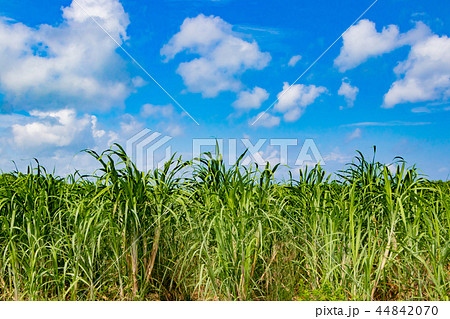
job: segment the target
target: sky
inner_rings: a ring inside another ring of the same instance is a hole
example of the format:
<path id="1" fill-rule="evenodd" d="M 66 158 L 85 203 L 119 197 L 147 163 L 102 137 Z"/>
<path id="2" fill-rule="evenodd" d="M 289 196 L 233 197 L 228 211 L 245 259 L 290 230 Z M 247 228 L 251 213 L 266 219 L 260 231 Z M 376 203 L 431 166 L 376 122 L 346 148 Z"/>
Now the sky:
<path id="1" fill-rule="evenodd" d="M 378 160 L 389 165 L 397 155 L 403 157 L 410 166 L 415 165 L 429 178 L 448 180 L 450 175 L 450 38 L 450 4 L 445 1 L 393 0 L 294 1 L 198 0 L 72 0 L 0 1 L 0 171 L 23 169 L 37 158 L 40 163 L 62 175 L 78 170 L 91 172 L 99 165 L 81 150 L 92 149 L 101 152 L 115 143 L 124 145 L 145 128 L 165 139 L 158 150 L 163 160 L 167 148 L 189 160 L 193 155 L 193 141 L 222 140 L 224 145 L 222 152 L 229 154 L 235 143 L 237 154 L 250 145 L 262 160 L 274 163 L 281 161 L 294 172 L 299 154 L 309 154 L 312 162 L 320 160 L 327 172 L 336 172 L 353 159 L 357 149 L 371 158 L 376 144 Z M 306 141 L 312 141 L 315 148 L 305 150 Z"/>

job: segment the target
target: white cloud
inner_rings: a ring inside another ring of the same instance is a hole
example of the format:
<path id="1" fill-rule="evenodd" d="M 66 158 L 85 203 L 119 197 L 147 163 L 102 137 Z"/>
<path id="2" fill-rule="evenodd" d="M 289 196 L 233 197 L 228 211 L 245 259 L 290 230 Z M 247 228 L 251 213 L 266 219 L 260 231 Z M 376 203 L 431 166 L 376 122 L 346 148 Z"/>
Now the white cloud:
<path id="1" fill-rule="evenodd" d="M 397 65 L 394 70 L 399 79 L 392 84 L 384 99 L 383 107 L 390 108 L 402 103 L 414 103 L 428 101 L 447 101 L 450 97 L 450 40 L 446 35 L 441 36 L 433 34 L 428 26 L 421 22 L 416 22 L 415 27 L 405 33 L 401 33 L 396 25 L 385 26 L 381 32 L 377 32 L 374 23 L 368 20 L 361 20 L 358 24 L 350 28 L 348 32 L 343 36 L 343 44 L 340 54 L 334 62 L 341 72 L 355 67 L 372 57 L 381 55 L 390 52 L 399 47 L 407 45 L 411 47 L 408 58 Z M 412 111 L 421 112 L 423 108 Z"/>
<path id="2" fill-rule="evenodd" d="M 389 52 L 396 48 L 398 44 L 399 31 L 397 26 L 393 25 L 383 28 L 382 32 L 376 32 L 375 23 L 365 19 L 360 21 L 349 29 L 343 36 L 343 45 L 339 55 L 334 62 L 341 72 L 354 68 L 364 62 L 370 57 L 380 55 L 384 53 Z"/>
<path id="3" fill-rule="evenodd" d="M 183 130 L 181 126 L 177 124 L 169 124 L 166 129 L 166 131 L 169 135 L 173 137 L 182 135 L 183 134 Z"/>
<path id="4" fill-rule="evenodd" d="M 103 138 L 101 137 L 105 136 L 105 133 L 107 133 L 103 130 L 97 128 L 98 122 L 98 120 L 96 116 L 92 115 L 91 118 L 92 131 L 92 135 L 93 137 L 98 139 L 99 138 Z"/>
<path id="5" fill-rule="evenodd" d="M 254 87 L 253 90 L 243 91 L 239 92 L 237 100 L 233 103 L 233 107 L 244 110 L 257 109 L 268 99 L 269 95 L 267 91 L 263 89 L 258 87 Z"/>
<path id="6" fill-rule="evenodd" d="M 326 88 L 321 86 L 297 84 L 291 87 L 287 82 L 284 82 L 283 89 L 277 96 L 279 100 L 274 106 L 274 110 L 284 114 L 284 120 L 287 122 L 292 122 L 298 120 L 305 111 L 307 106 L 313 104 L 317 97 L 318 97 L 323 93 L 327 92 Z"/>
<path id="7" fill-rule="evenodd" d="M 79 152 L 84 149 L 92 149 L 100 153 L 115 143 L 125 145 L 126 140 L 142 129 L 145 125 L 135 117 L 129 114 L 125 114 L 119 118 L 119 124 L 108 130 L 103 129 L 104 123 L 100 124 L 96 116 L 87 114 L 79 114 L 73 109 L 66 108 L 52 111 L 30 111 L 27 115 L 11 114 L 0 114 L 0 128 L 8 134 L 0 137 L 0 148 L 2 152 L 0 162 L 5 170 L 14 169 L 11 165 L 7 165 L 8 161 L 13 160 L 18 164 L 20 170 L 26 169 L 32 158 L 38 158 L 40 163 L 49 169 L 55 168 L 58 174 L 73 173 L 74 169 L 80 169 L 86 173 L 91 173 L 100 165 L 88 155 Z M 167 130 L 173 133 L 180 132 L 181 128 L 168 125 Z"/>
<path id="8" fill-rule="evenodd" d="M 162 105 L 144 104 L 141 108 L 140 116 L 145 118 L 152 117 L 163 117 L 168 118 L 174 115 L 175 112 L 172 104 Z"/>
<path id="9" fill-rule="evenodd" d="M 32 121 L 27 124 L 15 124 L 11 125 L 14 144 L 23 148 L 54 147 L 65 147 L 70 145 L 78 138 L 84 140 L 86 136 L 91 137 L 102 137 L 106 132 L 97 129 L 97 117 L 86 115 L 79 118 L 74 110 L 70 109 L 64 109 L 59 111 L 49 112 L 31 111 L 30 114 Z"/>
<path id="10" fill-rule="evenodd" d="M 391 173 L 391 174 L 395 174 L 397 171 L 398 165 L 394 164 L 389 164 L 388 163 L 387 168 Z"/>
<path id="11" fill-rule="evenodd" d="M 185 132 L 182 126 L 178 124 L 186 114 L 182 113 L 182 114 L 177 113 L 173 105 L 172 104 L 162 105 L 144 104 L 141 108 L 140 112 L 138 116 L 141 120 L 146 119 L 151 120 L 146 123 L 147 126 L 151 124 L 152 129 L 158 130 L 160 132 L 165 132 L 169 135 L 173 137 L 182 135 Z M 130 126 L 125 130 L 130 131 L 137 121 L 136 117 L 130 116 L 132 115 L 127 115 L 126 120 L 122 122 L 126 127 Z M 141 129 L 143 128 L 143 123 L 138 124 Z M 156 121 L 151 121 L 156 119 Z M 125 123 L 130 123 L 126 125 Z M 122 130 L 125 128 L 124 126 Z"/>
<path id="12" fill-rule="evenodd" d="M 145 86 L 147 83 L 142 77 L 138 76 L 132 79 L 132 84 L 135 88 L 139 88 Z"/>
<path id="13" fill-rule="evenodd" d="M 252 124 L 254 123 L 254 126 L 259 127 L 264 127 L 269 128 L 280 125 L 280 118 L 264 112 L 262 112 L 250 119 L 249 123 Z"/>
<path id="14" fill-rule="evenodd" d="M 427 107 L 417 107 L 412 109 L 411 108 L 411 112 L 416 113 L 431 113 L 432 111 Z"/>
<path id="15" fill-rule="evenodd" d="M 344 125 L 342 126 L 346 127 L 359 126 L 365 127 L 390 126 L 419 126 L 432 124 L 429 122 L 414 122 L 394 121 L 389 121 L 387 122 L 363 122 Z"/>
<path id="16" fill-rule="evenodd" d="M 361 138 L 362 134 L 362 130 L 360 128 L 356 128 L 348 137 L 347 140 L 350 141 L 356 139 Z"/>
<path id="17" fill-rule="evenodd" d="M 290 110 L 286 112 L 283 116 L 284 121 L 289 122 L 294 122 L 300 118 L 303 114 L 305 109 L 303 107 L 303 109 L 299 107 L 295 107 Z"/>
<path id="18" fill-rule="evenodd" d="M 242 86 L 239 76 L 244 72 L 251 69 L 260 70 L 267 66 L 271 58 L 270 54 L 261 52 L 257 43 L 245 41 L 236 33 L 232 29 L 232 25 L 217 17 L 200 14 L 196 17 L 185 19 L 178 33 L 173 36 L 165 46 L 160 50 L 167 62 L 179 53 L 185 51 L 199 56 L 199 57 L 180 64 L 176 72 L 182 76 L 188 91 L 201 94 L 205 97 L 214 97 L 223 91 L 232 91 L 237 92 Z"/>
<path id="19" fill-rule="evenodd" d="M 44 24 L 34 28 L 0 17 L 0 92 L 4 93 L 8 101 L 16 107 L 28 110 L 30 103 L 35 108 L 39 106 L 54 108 L 69 104 L 82 108 L 92 110 L 93 108 L 108 109 L 112 106 L 121 105 L 132 90 L 132 82 L 124 70 L 124 62 L 116 52 L 116 45 L 86 14 L 77 4 L 73 3 L 68 7 L 63 8 L 63 22 L 55 26 Z M 77 0 L 89 14 L 94 17 L 120 44 L 127 38 L 126 29 L 129 23 L 128 16 L 118 0 Z"/>
<path id="20" fill-rule="evenodd" d="M 333 151 L 323 157 L 324 160 L 328 162 L 328 161 L 332 162 L 345 163 L 349 162 L 351 160 L 352 156 L 345 154 L 340 151 L 338 147 L 336 147 Z"/>
<path id="21" fill-rule="evenodd" d="M 102 27 L 110 33 L 116 40 L 120 41 L 120 38 L 127 39 L 126 30 L 129 23 L 129 19 L 122 6 L 118 0 L 77 0 L 77 3 L 73 2 L 69 7 L 63 8 L 63 16 L 66 20 L 75 22 L 76 23 L 84 23 L 91 20 L 92 17 L 101 22 Z"/>
<path id="22" fill-rule="evenodd" d="M 27 117 L 25 115 L 15 114 L 6 114 L 0 113 L 0 128 L 7 128 L 11 127 L 11 124 L 14 123 L 22 123 L 27 120 Z"/>
<path id="23" fill-rule="evenodd" d="M 343 36 L 343 45 L 341 49 L 340 54 L 334 61 L 335 66 L 342 72 L 356 67 L 366 61 L 371 57 L 375 57 L 392 51 L 397 48 L 408 44 L 412 44 L 427 37 L 431 32 L 427 26 L 420 22 L 416 23 L 416 27 L 404 34 L 400 34 L 398 26 L 394 25 L 390 25 L 383 28 L 381 32 L 377 32 L 374 22 L 365 19 L 360 21 L 349 29 Z"/>
<path id="24" fill-rule="evenodd" d="M 136 116 L 126 113 L 118 117 L 120 118 L 115 120 L 119 120 L 119 125 L 112 128 L 105 135 L 101 140 L 96 140 L 96 148 L 103 151 L 105 148 L 110 147 L 113 143 L 117 143 L 121 145 L 125 145 L 128 139 L 146 127 L 145 123 L 141 121 L 140 116 Z"/>
<path id="25" fill-rule="evenodd" d="M 347 80 L 345 77 L 342 81 L 342 82 L 341 86 L 338 91 L 338 95 L 344 96 L 345 99 L 347 104 L 347 107 L 353 107 L 354 103 L 354 102 L 359 91 L 359 90 L 356 86 L 352 86 Z"/>
<path id="26" fill-rule="evenodd" d="M 289 60 L 288 65 L 288 66 L 293 67 L 301 60 L 302 56 L 300 55 L 296 55 L 294 56 Z"/>
<path id="27" fill-rule="evenodd" d="M 144 104 L 141 108 L 140 112 L 139 117 L 146 119 L 158 119 L 157 124 L 155 124 L 157 129 L 161 131 L 164 131 L 173 137 L 181 135 L 184 133 L 182 126 L 176 123 L 181 120 L 184 114 L 178 114 L 172 104 L 162 105 Z"/>
<path id="28" fill-rule="evenodd" d="M 265 166 L 268 162 L 272 167 L 280 163 L 281 155 L 280 157 L 280 152 L 274 147 L 270 145 L 269 145 L 263 150 L 259 150 L 259 151 L 255 153 L 245 157 L 242 161 L 242 165 L 250 165 L 251 163 L 255 163 L 259 165 L 263 165 Z"/>
<path id="29" fill-rule="evenodd" d="M 127 113 L 127 114 L 122 115 L 120 123 L 120 136 L 121 138 L 125 137 L 126 138 L 131 137 L 131 136 L 144 128 L 144 124 L 137 119 L 136 117 L 132 115 Z"/>
<path id="30" fill-rule="evenodd" d="M 449 168 L 445 167 L 441 167 L 438 171 L 438 172 L 443 173 L 445 173 L 449 171 Z"/>
<path id="31" fill-rule="evenodd" d="M 412 102 L 418 102 L 438 100 L 447 100 L 450 96 L 450 39 L 446 36 L 433 35 L 426 39 L 413 45 L 406 61 L 399 63 L 394 71 L 400 78 L 392 84 L 390 89 L 384 97 L 384 107 L 389 108 L 401 103 Z"/>

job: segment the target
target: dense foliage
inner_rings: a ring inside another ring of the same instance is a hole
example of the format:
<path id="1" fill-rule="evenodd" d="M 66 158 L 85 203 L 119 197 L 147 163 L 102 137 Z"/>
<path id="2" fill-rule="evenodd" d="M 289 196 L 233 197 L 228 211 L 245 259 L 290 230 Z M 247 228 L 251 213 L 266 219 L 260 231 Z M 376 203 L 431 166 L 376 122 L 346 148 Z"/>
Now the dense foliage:
<path id="1" fill-rule="evenodd" d="M 0 300 L 372 300 L 449 300 L 450 292 L 450 184 L 446 182 L 431 182 L 420 177 L 415 167 L 407 168 L 401 159 L 397 159 L 396 173 L 383 164 L 365 159 L 361 153 L 333 180 L 318 166 L 311 170 L 301 170 L 299 178 L 277 183 L 273 176 L 276 168 L 245 167 L 240 164 L 227 168 L 220 158 L 206 154 L 200 159 L 186 163 L 174 157 L 161 169 L 145 173 L 138 170 L 119 145 L 101 154 L 90 151 L 102 167 L 91 177 L 76 174 L 63 178 L 49 174 L 39 164 L 26 173 L 14 172 L 0 175 Z"/>

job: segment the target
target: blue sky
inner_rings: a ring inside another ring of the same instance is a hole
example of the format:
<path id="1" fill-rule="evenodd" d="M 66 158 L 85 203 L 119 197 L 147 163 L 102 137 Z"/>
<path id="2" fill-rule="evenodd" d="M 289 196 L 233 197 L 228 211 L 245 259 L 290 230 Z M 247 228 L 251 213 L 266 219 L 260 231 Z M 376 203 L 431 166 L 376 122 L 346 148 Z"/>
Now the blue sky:
<path id="1" fill-rule="evenodd" d="M 79 168 L 89 171 L 96 165 L 79 151 L 87 147 L 102 151 L 115 142 L 122 143 L 145 127 L 171 137 L 171 149 L 188 158 L 192 152 L 192 138 L 249 138 L 254 145 L 259 139 L 292 138 L 299 140 L 298 146 L 292 146 L 289 155 L 295 160 L 304 139 L 313 139 L 326 163 L 325 169 L 331 172 L 341 168 L 359 150 L 370 156 L 372 145 L 377 145 L 379 160 L 388 163 L 396 156 L 403 156 L 410 165 L 415 164 L 431 178 L 447 180 L 450 173 L 449 147 L 450 90 L 450 5 L 442 1 L 380 0 L 355 24 L 294 85 L 295 81 L 374 1 L 243 1 L 174 0 L 166 1 L 128 0 L 8 1 L 0 0 L 0 167 L 4 172 L 13 169 L 12 159 L 22 168 L 34 158 L 63 174 Z M 99 25 L 106 31 L 187 111 L 188 115 L 118 47 Z M 281 151 L 267 142 L 260 150 L 264 158 L 275 162 Z"/>

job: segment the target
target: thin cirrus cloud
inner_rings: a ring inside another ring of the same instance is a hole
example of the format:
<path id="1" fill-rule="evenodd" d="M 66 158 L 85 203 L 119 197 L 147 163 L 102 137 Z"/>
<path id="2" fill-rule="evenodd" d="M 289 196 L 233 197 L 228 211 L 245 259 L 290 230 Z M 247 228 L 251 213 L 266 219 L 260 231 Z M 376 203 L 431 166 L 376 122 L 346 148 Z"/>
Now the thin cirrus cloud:
<path id="1" fill-rule="evenodd" d="M 414 113 L 432 113 L 432 110 L 430 108 L 426 107 L 418 107 L 411 109 L 411 112 Z"/>
<path id="2" fill-rule="evenodd" d="M 393 126 L 417 126 L 428 125 L 432 123 L 430 122 L 415 122 L 395 121 L 389 121 L 385 122 L 362 122 L 343 125 L 341 126 L 344 127 L 353 127 L 357 126 L 362 127 L 366 127 Z"/>
<path id="3" fill-rule="evenodd" d="M 411 112 L 414 113 L 433 113 L 443 111 L 450 111 L 450 107 L 446 106 L 442 106 L 444 105 L 448 105 L 448 102 L 443 102 L 445 103 L 429 103 L 425 106 L 416 107 L 411 109 Z"/>
<path id="4" fill-rule="evenodd" d="M 313 104 L 318 97 L 323 93 L 328 92 L 326 88 L 321 86 L 298 84 L 291 86 L 285 81 L 283 85 L 283 90 L 277 95 L 278 99 L 277 103 L 274 106 L 274 111 L 278 112 L 283 114 L 283 118 L 285 122 L 295 122 L 303 115 L 306 110 L 307 106 Z"/>
<path id="5" fill-rule="evenodd" d="M 260 70 L 266 67 L 271 59 L 270 53 L 262 52 L 255 41 L 249 42 L 241 38 L 239 34 L 232 30 L 233 26 L 218 17 L 200 14 L 196 18 L 186 18 L 178 31 L 160 51 L 166 62 L 172 59 L 180 52 L 185 52 L 199 56 L 186 62 L 180 63 L 176 71 L 181 77 L 189 92 L 201 93 L 203 97 L 216 97 L 220 92 L 227 91 L 238 92 L 242 86 L 239 76 L 247 70 Z"/>
<path id="6" fill-rule="evenodd" d="M 123 59 L 116 53 L 116 45 L 90 18 L 74 1 L 70 6 L 62 8 L 63 22 L 56 26 L 44 24 L 33 28 L 0 16 L 0 92 L 4 94 L 7 101 L 19 109 L 28 109 L 30 105 L 42 107 L 55 108 L 70 104 L 79 109 L 90 110 L 94 109 L 107 110 L 114 106 L 123 105 L 124 100 L 132 91 L 138 81 L 130 79 L 125 71 Z M 120 43 L 127 39 L 126 30 L 129 24 L 128 16 L 118 0 L 76 0 L 80 5 L 93 17 Z"/>

